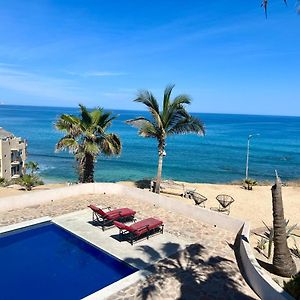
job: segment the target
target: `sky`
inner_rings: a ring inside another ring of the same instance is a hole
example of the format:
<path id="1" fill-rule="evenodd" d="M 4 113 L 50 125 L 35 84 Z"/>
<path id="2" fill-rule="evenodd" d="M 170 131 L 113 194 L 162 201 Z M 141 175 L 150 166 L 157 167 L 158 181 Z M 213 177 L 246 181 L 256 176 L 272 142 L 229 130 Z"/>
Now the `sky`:
<path id="1" fill-rule="evenodd" d="M 183 1 L 175 0 L 153 1 L 136 0 L 96 1 L 62 0 L 0 0 L 0 104 L 56 106 L 75 106 L 82 103 L 89 107 L 100 106 L 109 109 L 143 109 L 141 104 L 133 102 L 139 90 L 149 89 L 160 101 L 166 84 L 175 83 L 174 95 L 187 94 L 194 99 L 188 110 L 196 112 L 283 115 L 293 115 L 300 116 L 300 16 L 296 11 L 296 0 L 289 0 L 287 8 L 281 0 L 270 0 L 268 20 L 260 6 L 261 1 L 223 0 L 213 1 L 195 0 Z"/>

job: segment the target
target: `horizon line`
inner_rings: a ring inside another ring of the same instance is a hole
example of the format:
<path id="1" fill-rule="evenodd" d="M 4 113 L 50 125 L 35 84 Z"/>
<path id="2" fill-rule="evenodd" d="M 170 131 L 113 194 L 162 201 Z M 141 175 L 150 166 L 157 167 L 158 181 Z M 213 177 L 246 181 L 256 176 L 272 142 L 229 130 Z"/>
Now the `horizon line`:
<path id="1" fill-rule="evenodd" d="M 209 112 L 189 111 L 190 113 L 205 114 L 226 115 L 234 115 L 253 116 L 257 116 L 278 117 L 289 117 L 300 118 L 300 115 L 283 115 L 265 114 L 261 114 L 255 113 L 251 114 L 243 113 L 235 113 Z M 65 106 L 45 105 L 34 105 L 28 104 L 24 105 L 18 104 L 8 104 L 0 103 L 0 109 L 4 106 L 26 107 L 31 107 L 52 108 L 73 108 L 71 109 L 78 108 L 79 103 L 77 106 Z M 147 110 L 132 109 L 114 108 L 105 108 L 101 106 L 96 106 L 92 107 L 86 107 L 89 109 L 98 108 L 96 107 L 101 107 L 108 111 L 112 111 L 116 110 L 123 111 L 132 111 L 143 112 L 147 112 Z"/>

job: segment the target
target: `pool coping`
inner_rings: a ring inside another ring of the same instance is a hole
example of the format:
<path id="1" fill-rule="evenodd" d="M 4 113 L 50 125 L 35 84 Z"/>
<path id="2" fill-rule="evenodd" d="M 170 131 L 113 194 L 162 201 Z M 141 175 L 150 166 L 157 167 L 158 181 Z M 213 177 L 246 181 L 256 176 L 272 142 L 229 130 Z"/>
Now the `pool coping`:
<path id="1" fill-rule="evenodd" d="M 0 228 L 0 234 L 3 234 L 11 231 L 15 231 L 20 229 L 36 225 L 52 221 L 52 218 L 47 216 L 45 217 L 43 217 L 30 220 L 21 222 L 19 223 L 8 225 L 1 227 Z"/>

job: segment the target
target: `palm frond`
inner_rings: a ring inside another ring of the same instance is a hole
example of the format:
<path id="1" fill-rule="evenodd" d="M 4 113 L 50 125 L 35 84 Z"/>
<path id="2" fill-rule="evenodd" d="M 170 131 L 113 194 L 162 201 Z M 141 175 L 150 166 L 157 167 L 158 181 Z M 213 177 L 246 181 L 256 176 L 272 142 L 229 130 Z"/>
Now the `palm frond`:
<path id="1" fill-rule="evenodd" d="M 165 89 L 164 91 L 163 108 L 163 114 L 164 116 L 167 112 L 170 104 L 170 98 L 172 91 L 175 86 L 173 83 L 172 85 L 168 85 Z"/>
<path id="2" fill-rule="evenodd" d="M 190 104 L 191 100 L 189 96 L 184 94 L 177 96 L 170 104 L 165 115 L 164 113 L 164 118 L 163 120 L 165 128 L 168 128 L 174 126 L 182 117 L 186 117 L 189 115 L 186 110 L 184 106 L 184 104 Z"/>
<path id="3" fill-rule="evenodd" d="M 86 153 L 90 154 L 95 157 L 96 156 L 98 155 L 100 151 L 99 146 L 97 143 L 90 141 L 85 141 L 83 148 L 84 153 Z"/>
<path id="4" fill-rule="evenodd" d="M 152 122 L 146 118 L 141 116 L 142 117 L 138 117 L 134 119 L 130 119 L 125 121 L 125 123 L 131 125 L 132 127 L 139 128 L 143 126 L 144 126 L 145 123 L 149 123 L 152 124 Z"/>
<path id="5" fill-rule="evenodd" d="M 93 124 L 99 124 L 99 121 L 102 115 L 103 111 L 103 109 L 102 108 L 98 108 L 90 112 L 90 114 L 92 121 Z"/>
<path id="6" fill-rule="evenodd" d="M 78 143 L 74 138 L 69 135 L 60 139 L 56 145 L 56 151 L 60 151 L 68 149 L 71 153 L 75 153 L 77 151 L 78 147 Z"/>
<path id="7" fill-rule="evenodd" d="M 171 105 L 173 107 L 178 107 L 180 105 L 187 104 L 191 104 L 192 100 L 190 96 L 186 94 L 183 94 L 176 96 L 173 101 Z"/>
<path id="8" fill-rule="evenodd" d="M 162 130 L 156 127 L 151 123 L 145 123 L 144 125 L 140 127 L 138 134 L 143 137 L 148 138 L 159 138 L 162 132 L 160 131 Z"/>
<path id="9" fill-rule="evenodd" d="M 160 130 L 158 127 L 149 120 L 143 117 L 139 117 L 137 118 L 125 121 L 128 124 L 136 128 L 139 128 L 138 134 L 141 136 L 146 137 L 153 137 L 157 138 L 159 136 Z"/>
<path id="10" fill-rule="evenodd" d="M 122 149 L 122 147 L 120 139 L 116 134 L 111 133 L 106 135 L 98 141 L 101 146 L 101 150 L 105 155 L 109 156 L 114 155 L 118 155 L 121 153 Z"/>
<path id="11" fill-rule="evenodd" d="M 109 112 L 102 114 L 102 115 L 98 123 L 98 126 L 102 128 L 104 131 L 111 126 L 113 120 L 115 120 L 120 115 L 112 115 L 112 113 L 110 112 Z"/>
<path id="12" fill-rule="evenodd" d="M 150 109 L 155 111 L 155 112 L 159 114 L 159 106 L 157 101 L 153 95 L 150 91 L 145 91 L 145 90 L 139 92 L 137 98 L 133 101 L 142 103 L 145 105 Z"/>
<path id="13" fill-rule="evenodd" d="M 90 113 L 84 105 L 80 104 L 79 104 L 81 115 L 81 120 L 82 126 L 83 124 L 85 128 L 89 126 L 92 122 L 92 117 Z"/>
<path id="14" fill-rule="evenodd" d="M 189 118 L 185 118 L 183 119 L 170 129 L 169 128 L 168 134 L 181 134 L 194 133 L 200 135 L 205 135 L 205 129 L 203 123 L 198 119 L 194 117 L 190 116 Z"/>
<path id="15" fill-rule="evenodd" d="M 66 132 L 70 131 L 70 129 L 73 129 L 79 125 L 80 121 L 78 117 L 71 115 L 66 114 L 62 114 L 55 123 L 54 125 L 56 129 L 61 131 Z"/>

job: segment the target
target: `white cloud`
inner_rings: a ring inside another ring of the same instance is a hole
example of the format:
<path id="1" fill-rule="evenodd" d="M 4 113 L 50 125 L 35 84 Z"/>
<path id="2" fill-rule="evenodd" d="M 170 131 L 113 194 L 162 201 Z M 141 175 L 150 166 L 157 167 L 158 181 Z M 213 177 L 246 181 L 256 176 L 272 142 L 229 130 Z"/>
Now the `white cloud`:
<path id="1" fill-rule="evenodd" d="M 38 74 L 27 72 L 22 71 L 17 69 L 11 68 L 0 67 L 0 88 L 6 89 L 17 92 L 25 93 L 33 96 L 37 96 L 45 98 L 69 99 L 74 97 L 78 98 L 78 89 L 72 81 L 64 79 L 51 77 L 42 76 Z"/>
<path id="2" fill-rule="evenodd" d="M 70 75 L 84 77 L 106 77 L 119 76 L 123 76 L 129 74 L 124 72 L 120 72 L 102 71 L 97 71 L 81 72 L 83 73 L 68 71 L 64 73 L 66 73 Z"/>

